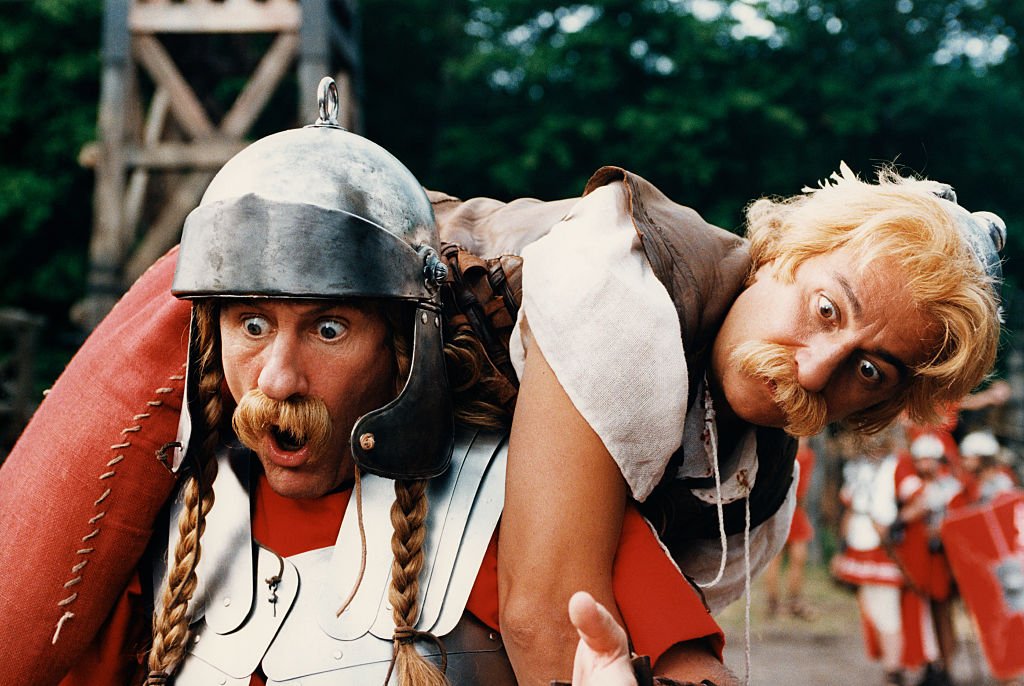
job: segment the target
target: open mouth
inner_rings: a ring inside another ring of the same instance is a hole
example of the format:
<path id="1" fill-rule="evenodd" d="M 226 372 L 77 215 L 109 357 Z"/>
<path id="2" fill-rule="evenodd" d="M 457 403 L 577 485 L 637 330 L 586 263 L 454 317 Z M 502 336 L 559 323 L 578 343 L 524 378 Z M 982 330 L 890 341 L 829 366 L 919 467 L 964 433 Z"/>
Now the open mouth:
<path id="1" fill-rule="evenodd" d="M 298 437 L 290 431 L 274 425 L 271 429 L 271 433 L 275 441 L 281 450 L 288 452 L 294 452 L 303 448 L 306 444 L 306 440 Z"/>

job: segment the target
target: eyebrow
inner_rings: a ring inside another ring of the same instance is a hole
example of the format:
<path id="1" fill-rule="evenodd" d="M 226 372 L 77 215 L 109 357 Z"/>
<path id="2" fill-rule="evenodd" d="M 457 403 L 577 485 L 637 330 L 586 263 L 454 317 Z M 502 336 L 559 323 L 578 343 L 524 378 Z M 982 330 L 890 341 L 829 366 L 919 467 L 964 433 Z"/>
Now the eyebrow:
<path id="1" fill-rule="evenodd" d="M 910 369 L 908 365 L 894 355 L 884 350 L 871 350 L 866 352 L 872 354 L 884 360 L 895 368 L 901 382 L 910 376 Z"/>
<path id="2" fill-rule="evenodd" d="M 224 306 L 258 307 L 271 303 L 281 303 L 308 308 L 311 312 L 323 312 L 338 307 L 359 307 L 350 300 L 307 298 L 261 297 L 240 297 L 236 298 L 225 298 Z"/>
<path id="3" fill-rule="evenodd" d="M 873 350 L 865 350 L 864 352 L 877 356 L 895 368 L 899 377 L 901 382 L 910 376 L 910 367 L 895 355 L 883 349 L 875 349 Z M 833 277 L 840 286 L 844 293 L 853 311 L 854 316 L 859 318 L 862 312 L 862 307 L 853 287 L 849 280 L 842 274 L 833 271 Z"/>
<path id="4" fill-rule="evenodd" d="M 839 273 L 833 272 L 833 277 L 837 282 L 845 293 L 846 297 L 850 304 L 854 315 L 859 318 L 862 312 L 861 304 L 849 280 L 843 275 Z"/>

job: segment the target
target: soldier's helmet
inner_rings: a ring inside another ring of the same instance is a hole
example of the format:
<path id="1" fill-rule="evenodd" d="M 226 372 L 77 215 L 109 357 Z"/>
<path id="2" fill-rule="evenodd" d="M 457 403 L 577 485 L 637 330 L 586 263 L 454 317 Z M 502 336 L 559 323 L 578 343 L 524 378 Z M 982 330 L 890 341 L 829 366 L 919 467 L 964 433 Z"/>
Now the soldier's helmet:
<path id="1" fill-rule="evenodd" d="M 439 287 L 448 272 L 438 256 L 439 240 L 431 204 L 412 172 L 382 147 L 337 125 L 338 93 L 333 80 L 324 78 L 319 89 L 320 117 L 315 124 L 270 135 L 248 146 L 226 163 L 213 179 L 199 206 L 186 218 L 172 291 L 179 298 L 393 299 L 410 303 L 413 347 L 408 381 L 395 400 L 358 418 L 350 438 L 353 458 L 365 471 L 391 478 L 432 478 L 447 469 L 453 443 L 453 417 L 442 349 Z"/>

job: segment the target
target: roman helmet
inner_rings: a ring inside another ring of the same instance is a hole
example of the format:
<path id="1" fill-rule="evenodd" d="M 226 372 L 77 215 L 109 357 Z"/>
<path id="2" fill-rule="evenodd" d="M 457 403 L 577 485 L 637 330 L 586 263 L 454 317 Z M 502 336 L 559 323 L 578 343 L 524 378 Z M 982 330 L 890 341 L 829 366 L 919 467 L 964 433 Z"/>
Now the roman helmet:
<path id="1" fill-rule="evenodd" d="M 926 459 L 941 460 L 945 457 L 945 447 L 940 438 L 932 433 L 924 433 L 917 437 L 910 445 L 910 451 L 911 455 L 914 460 Z"/>
<path id="2" fill-rule="evenodd" d="M 451 399 L 444 365 L 439 288 L 448 273 L 438 254 L 439 237 L 431 205 L 420 183 L 400 161 L 374 142 L 341 128 L 337 121 L 339 105 L 336 84 L 327 77 L 319 85 L 319 119 L 311 125 L 270 135 L 253 143 L 229 160 L 213 179 L 200 204 L 186 219 L 171 293 L 182 299 L 253 297 L 309 299 L 370 298 L 411 302 L 414 315 L 410 374 L 404 388 L 393 401 L 357 419 L 350 438 L 352 454 L 358 466 L 367 472 L 394 479 L 433 478 L 446 470 L 451 456 L 454 430 Z M 188 403 L 193 413 L 196 396 L 195 337 L 189 355 Z M 182 419 L 182 437 L 186 443 L 192 423 Z"/>
<path id="3" fill-rule="evenodd" d="M 989 431 L 974 431 L 966 435 L 962 440 L 959 447 L 962 455 L 967 456 L 976 456 L 982 458 L 994 458 L 999 454 L 1000 446 L 996 438 Z"/>
<path id="4" fill-rule="evenodd" d="M 950 185 L 939 182 L 933 182 L 933 194 L 950 203 L 948 210 L 955 220 L 962 236 L 971 253 L 980 265 L 983 271 L 991 281 L 992 287 L 998 301 L 999 291 L 1003 277 L 1000 253 L 1005 245 L 1007 231 L 1005 222 L 996 214 L 986 211 L 969 212 L 958 203 L 956 194 Z"/>

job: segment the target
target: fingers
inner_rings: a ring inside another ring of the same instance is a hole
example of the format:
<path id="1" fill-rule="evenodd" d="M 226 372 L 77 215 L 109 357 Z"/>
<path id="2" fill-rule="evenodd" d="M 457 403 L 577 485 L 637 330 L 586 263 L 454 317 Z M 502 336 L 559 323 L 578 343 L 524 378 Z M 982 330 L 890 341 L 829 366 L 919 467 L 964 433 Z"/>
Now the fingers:
<path id="1" fill-rule="evenodd" d="M 574 594 L 569 601 L 569 615 L 581 638 L 592 651 L 610 658 L 628 655 L 628 646 L 626 634 L 605 607 L 600 604 L 587 592 L 581 591 Z"/>

